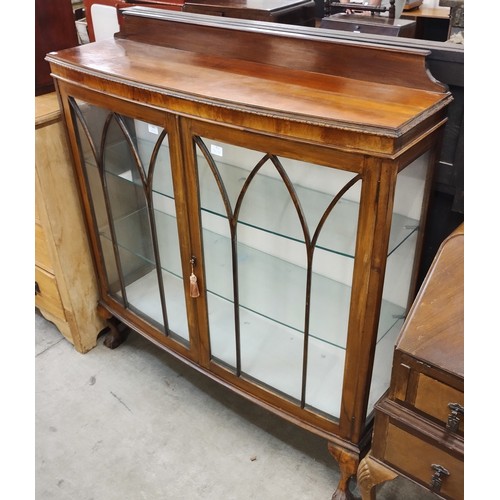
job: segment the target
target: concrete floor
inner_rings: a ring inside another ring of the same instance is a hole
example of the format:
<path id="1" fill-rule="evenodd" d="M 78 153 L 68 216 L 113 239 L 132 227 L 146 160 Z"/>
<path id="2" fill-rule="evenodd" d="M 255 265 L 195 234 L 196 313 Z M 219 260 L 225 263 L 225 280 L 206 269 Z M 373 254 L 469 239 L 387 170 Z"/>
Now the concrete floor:
<path id="1" fill-rule="evenodd" d="M 179 362 L 133 331 L 125 343 L 115 350 L 106 349 L 100 338 L 96 347 L 85 355 L 78 353 L 56 328 L 35 310 L 36 374 L 35 485 L 36 500 L 330 500 L 339 478 L 338 466 L 327 451 L 325 441 L 265 411 Z M 424 500 L 436 498 L 404 478 L 377 486 L 377 499 L 382 500 Z M 360 497 L 354 479 L 351 485 L 355 497 Z"/>

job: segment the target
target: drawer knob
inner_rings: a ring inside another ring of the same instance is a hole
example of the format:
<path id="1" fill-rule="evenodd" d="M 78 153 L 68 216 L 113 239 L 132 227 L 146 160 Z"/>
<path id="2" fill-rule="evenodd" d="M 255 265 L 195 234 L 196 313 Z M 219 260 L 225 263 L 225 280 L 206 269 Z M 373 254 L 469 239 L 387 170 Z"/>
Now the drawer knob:
<path id="1" fill-rule="evenodd" d="M 432 492 L 439 493 L 442 485 L 443 477 L 449 476 L 449 471 L 440 465 L 438 464 L 432 464 L 432 468 L 435 471 L 431 479 L 430 485 L 430 489 Z"/>
<path id="2" fill-rule="evenodd" d="M 35 295 L 37 295 L 41 293 L 41 291 L 39 286 L 36 280 L 35 282 Z"/>
<path id="3" fill-rule="evenodd" d="M 457 403 L 449 403 L 448 406 L 451 411 L 448 417 L 448 421 L 446 427 L 453 432 L 457 432 L 460 423 L 464 415 L 464 407 Z"/>

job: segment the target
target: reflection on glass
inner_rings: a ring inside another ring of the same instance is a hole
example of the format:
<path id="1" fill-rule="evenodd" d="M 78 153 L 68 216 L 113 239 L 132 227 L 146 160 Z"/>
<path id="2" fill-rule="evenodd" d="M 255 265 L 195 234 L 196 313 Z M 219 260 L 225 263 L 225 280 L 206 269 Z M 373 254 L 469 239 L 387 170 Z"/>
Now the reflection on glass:
<path id="1" fill-rule="evenodd" d="M 203 138 L 195 138 L 203 228 L 203 240 L 209 310 L 210 344 L 212 358 L 232 368 L 237 374 L 254 380 L 302 406 L 309 406 L 335 417 L 339 416 L 353 265 L 359 198 L 359 179 L 355 175 Z"/>
<path id="2" fill-rule="evenodd" d="M 109 292 L 114 298 L 165 333 L 187 344 L 189 339 L 183 281 L 180 262 L 180 250 L 171 175 L 169 146 L 166 131 L 155 125 L 136 120 L 87 103 L 72 101 L 73 113 L 78 125 L 78 132 L 87 184 L 95 207 L 96 221 L 107 276 Z"/>
<path id="3" fill-rule="evenodd" d="M 397 180 L 394 203 L 394 213 L 402 214 L 407 217 L 411 226 L 411 234 L 399 242 L 392 251 L 387 261 L 381 310 L 381 325 L 385 319 L 392 320 L 391 328 L 379 326 L 379 335 L 375 354 L 373 371 L 368 406 L 367 415 L 372 411 L 375 404 L 389 386 L 392 366 L 393 347 L 402 328 L 408 304 L 411 282 L 413 265 L 418 241 L 419 221 L 421 216 L 429 159 L 429 153 L 425 153 L 399 173 Z M 399 217 L 393 217 L 392 227 L 399 222 Z M 390 308 L 393 304 L 397 305 L 399 312 Z M 380 332 L 388 332 L 382 336 Z"/>

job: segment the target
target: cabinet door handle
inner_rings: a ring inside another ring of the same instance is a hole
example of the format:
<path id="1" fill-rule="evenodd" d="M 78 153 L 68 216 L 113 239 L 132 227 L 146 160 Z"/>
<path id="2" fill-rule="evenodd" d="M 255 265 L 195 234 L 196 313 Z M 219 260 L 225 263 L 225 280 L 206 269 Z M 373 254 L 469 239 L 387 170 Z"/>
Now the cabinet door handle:
<path id="1" fill-rule="evenodd" d="M 457 432 L 460 423 L 464 415 L 464 407 L 457 403 L 449 403 L 448 406 L 451 411 L 448 417 L 448 421 L 446 427 L 453 432 Z"/>
<path id="2" fill-rule="evenodd" d="M 443 476 L 446 477 L 450 475 L 449 471 L 441 465 L 437 464 L 432 464 L 432 468 L 435 471 L 431 479 L 430 485 L 430 489 L 432 492 L 439 493 L 442 485 L 443 480 Z"/>
<path id="3" fill-rule="evenodd" d="M 35 295 L 37 295 L 41 293 L 41 291 L 37 281 L 35 281 Z"/>
<path id="4" fill-rule="evenodd" d="M 190 260 L 191 268 L 191 273 L 189 278 L 190 284 L 190 297 L 195 298 L 199 297 L 199 295 L 200 295 L 196 276 L 194 273 L 194 269 L 196 262 L 196 257 L 192 256 Z"/>

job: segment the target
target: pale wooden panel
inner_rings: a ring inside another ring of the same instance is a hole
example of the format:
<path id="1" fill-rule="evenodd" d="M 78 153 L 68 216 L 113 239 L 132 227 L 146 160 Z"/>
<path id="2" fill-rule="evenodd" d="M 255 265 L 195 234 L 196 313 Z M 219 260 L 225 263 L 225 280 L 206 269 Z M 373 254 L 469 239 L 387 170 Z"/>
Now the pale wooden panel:
<path id="1" fill-rule="evenodd" d="M 72 341 L 79 352 L 86 352 L 96 345 L 97 334 L 107 325 L 97 314 L 98 291 L 77 189 L 66 134 L 62 123 L 57 98 L 55 93 L 37 97 L 37 112 L 36 123 L 38 127 L 35 131 L 36 151 L 36 174 L 39 185 L 37 195 L 37 208 L 43 230 L 47 240 L 47 252 L 51 260 L 61 300 L 65 310 L 65 315 Z"/>
<path id="2" fill-rule="evenodd" d="M 41 225 L 35 222 L 35 265 L 42 268 L 53 275 L 53 268 L 48 246 L 44 231 Z"/>
<path id="3" fill-rule="evenodd" d="M 66 319 L 65 313 L 54 275 L 53 275 L 38 267 L 35 267 L 35 279 L 40 291 L 35 296 L 35 306 L 46 311 L 60 319 Z"/>

